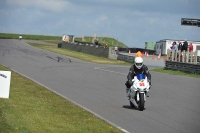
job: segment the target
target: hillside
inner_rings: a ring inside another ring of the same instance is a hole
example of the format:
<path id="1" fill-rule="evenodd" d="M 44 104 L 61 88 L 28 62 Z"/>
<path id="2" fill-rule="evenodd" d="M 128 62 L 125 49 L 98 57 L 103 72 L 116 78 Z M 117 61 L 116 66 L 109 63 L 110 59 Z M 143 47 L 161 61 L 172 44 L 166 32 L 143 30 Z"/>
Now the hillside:
<path id="1" fill-rule="evenodd" d="M 23 39 L 36 40 L 60 40 L 63 38 L 60 36 L 54 36 L 40 35 L 35 35 L 25 34 L 21 34 L 23 37 Z M 0 33 L 0 38 L 5 39 L 18 39 L 19 35 L 20 34 L 5 33 Z"/>
<path id="2" fill-rule="evenodd" d="M 107 37 L 99 37 L 97 38 L 99 43 L 103 45 L 103 44 L 107 43 L 109 47 L 113 47 L 118 46 L 119 47 L 123 47 L 127 48 L 127 47 L 124 43 L 120 42 L 113 38 Z M 93 43 L 92 42 L 93 37 L 86 36 L 85 38 L 84 36 L 84 41 L 83 42 Z M 82 42 L 82 37 L 75 37 L 75 40 L 78 41 Z"/>
<path id="3" fill-rule="evenodd" d="M 60 40 L 61 42 L 62 36 L 56 36 L 40 35 L 35 35 L 25 34 L 21 34 L 23 37 L 23 39 L 36 40 Z M 105 37 L 99 37 L 97 38 L 99 43 L 103 45 L 103 44 L 107 43 L 109 47 L 113 47 L 117 46 L 120 47 L 126 47 L 124 48 L 128 47 L 123 43 L 121 42 L 117 42 L 117 40 L 113 38 Z M 19 35 L 20 34 L 4 33 L 0 33 L 0 38 L 5 39 L 18 39 Z M 93 37 L 92 37 L 87 36 L 83 38 L 86 39 L 83 42 L 93 43 L 92 42 Z M 82 37 L 76 37 L 75 35 L 75 41 L 79 41 L 82 42 Z"/>

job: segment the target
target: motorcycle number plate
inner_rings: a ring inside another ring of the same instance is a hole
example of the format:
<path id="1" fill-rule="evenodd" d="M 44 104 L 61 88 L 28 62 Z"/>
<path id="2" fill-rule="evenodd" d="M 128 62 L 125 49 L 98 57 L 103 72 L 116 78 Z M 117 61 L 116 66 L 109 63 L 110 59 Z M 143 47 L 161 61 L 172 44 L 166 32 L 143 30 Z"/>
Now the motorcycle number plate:
<path id="1" fill-rule="evenodd" d="M 139 85 L 141 86 L 145 86 L 145 83 L 144 82 L 140 82 Z"/>

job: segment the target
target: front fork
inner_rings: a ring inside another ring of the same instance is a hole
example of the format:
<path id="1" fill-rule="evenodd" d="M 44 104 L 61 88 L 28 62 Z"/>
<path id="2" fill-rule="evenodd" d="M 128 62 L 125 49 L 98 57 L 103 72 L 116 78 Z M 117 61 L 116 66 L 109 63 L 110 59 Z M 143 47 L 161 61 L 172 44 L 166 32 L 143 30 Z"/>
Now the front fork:
<path id="1" fill-rule="evenodd" d="M 139 95 L 141 93 L 145 94 L 144 95 L 144 101 L 146 101 L 146 92 L 137 92 L 136 94 L 136 98 L 137 102 L 140 100 Z"/>
<path id="2" fill-rule="evenodd" d="M 138 102 L 140 98 L 139 97 L 139 93 L 143 93 L 144 95 L 144 99 L 146 102 L 146 92 L 142 91 L 142 92 L 137 91 L 129 90 L 128 95 L 132 96 L 130 97 L 134 99 Z"/>
<path id="3" fill-rule="evenodd" d="M 145 92 L 133 91 L 129 90 L 129 93 L 131 97 L 130 100 L 134 105 L 134 106 L 138 108 L 138 103 L 140 99 L 139 94 L 142 93 L 144 94 L 144 101 L 146 101 L 146 93 Z"/>

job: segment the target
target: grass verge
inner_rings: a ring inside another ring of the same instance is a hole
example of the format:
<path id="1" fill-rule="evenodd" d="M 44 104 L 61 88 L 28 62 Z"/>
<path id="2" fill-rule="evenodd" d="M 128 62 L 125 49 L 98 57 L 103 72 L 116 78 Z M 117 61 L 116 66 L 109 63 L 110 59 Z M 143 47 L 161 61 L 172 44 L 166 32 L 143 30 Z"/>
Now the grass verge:
<path id="1" fill-rule="evenodd" d="M 23 37 L 23 39 L 38 40 L 60 40 L 61 42 L 61 36 L 54 36 L 40 35 L 33 35 L 25 34 L 21 34 Z M 20 34 L 8 33 L 0 33 L 0 38 L 5 39 L 18 39 L 19 35 Z"/>
<path id="2" fill-rule="evenodd" d="M 113 133 L 121 133 L 122 131 L 116 128 L 79 107 L 71 103 L 65 99 L 52 92 L 28 79 L 12 71 L 10 91 L 10 99 L 0 99 L 0 129 L 1 133 L 9 133 L 13 132 L 22 133 L 56 133 L 54 132 L 65 133 L 69 132 L 72 133 L 78 133 L 83 132 L 92 133 L 96 132 L 97 133 L 106 133 L 104 132 Z M 10 70 L 0 65 L 0 70 L 6 71 L 10 71 Z"/>
<path id="3" fill-rule="evenodd" d="M 171 70 L 162 68 L 157 68 L 159 69 L 154 69 L 150 71 L 165 73 L 175 75 L 188 76 L 189 77 L 200 78 L 200 74 L 193 74 L 180 71 L 175 70 Z"/>
<path id="4" fill-rule="evenodd" d="M 94 56 L 92 55 L 79 52 L 73 51 L 67 49 L 61 48 L 57 48 L 57 46 L 44 45 L 32 43 L 28 43 L 31 45 L 35 47 L 39 48 L 53 52 L 68 56 L 79 59 L 84 61 L 96 63 L 102 64 L 106 64 L 121 65 L 126 65 L 130 66 L 131 64 L 132 63 L 124 62 L 126 61 L 114 60 L 101 57 Z"/>

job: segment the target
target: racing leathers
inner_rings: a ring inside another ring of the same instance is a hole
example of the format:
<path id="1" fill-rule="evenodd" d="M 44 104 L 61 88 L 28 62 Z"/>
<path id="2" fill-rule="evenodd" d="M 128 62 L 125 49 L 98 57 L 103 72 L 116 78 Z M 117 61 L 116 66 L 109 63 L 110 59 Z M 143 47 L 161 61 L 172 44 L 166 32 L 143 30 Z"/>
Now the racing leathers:
<path id="1" fill-rule="evenodd" d="M 143 64 L 144 65 L 140 68 L 142 69 L 139 69 L 133 64 L 130 68 L 129 72 L 127 76 L 128 81 L 125 83 L 125 84 L 128 90 L 129 88 L 130 90 L 130 86 L 131 87 L 133 83 L 132 79 L 133 79 L 135 75 L 136 77 L 136 75 L 141 73 L 147 76 L 147 80 L 148 80 L 150 87 L 151 85 L 151 74 L 150 74 L 147 66 Z"/>

